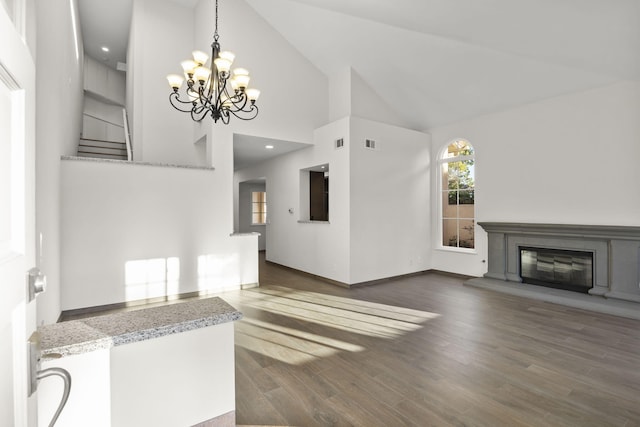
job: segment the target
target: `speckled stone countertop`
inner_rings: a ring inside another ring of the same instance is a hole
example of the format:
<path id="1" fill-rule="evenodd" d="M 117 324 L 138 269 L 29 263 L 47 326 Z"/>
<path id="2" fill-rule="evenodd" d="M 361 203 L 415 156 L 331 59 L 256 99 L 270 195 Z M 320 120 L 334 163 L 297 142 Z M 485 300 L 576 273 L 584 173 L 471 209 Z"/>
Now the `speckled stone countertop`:
<path id="1" fill-rule="evenodd" d="M 80 161 L 88 162 L 122 164 L 120 165 L 145 166 L 162 167 L 171 168 L 179 168 L 190 169 L 209 170 L 211 171 L 216 170 L 212 167 L 208 166 L 186 165 L 153 162 L 133 161 L 98 158 L 83 157 L 71 156 L 61 156 L 61 160 Z"/>
<path id="2" fill-rule="evenodd" d="M 99 316 L 38 327 L 40 333 L 42 356 L 58 354 L 64 357 L 146 340 L 238 320 L 242 318 L 242 314 L 219 297 L 213 297 L 198 300 L 188 301 L 162 306 Z"/>

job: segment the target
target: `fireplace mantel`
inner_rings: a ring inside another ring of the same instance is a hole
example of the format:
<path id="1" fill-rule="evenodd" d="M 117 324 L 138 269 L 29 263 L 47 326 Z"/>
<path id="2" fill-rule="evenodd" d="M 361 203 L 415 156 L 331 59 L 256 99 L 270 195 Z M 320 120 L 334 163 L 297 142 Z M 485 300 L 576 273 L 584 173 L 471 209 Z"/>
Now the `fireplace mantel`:
<path id="1" fill-rule="evenodd" d="M 640 227 L 628 226 L 592 225 L 560 224 L 517 223 L 509 222 L 479 222 L 478 224 L 488 233 L 494 232 L 501 233 L 517 233 L 535 235 L 535 234 L 546 235 L 553 235 L 577 238 L 598 238 L 640 241 Z"/>
<path id="2" fill-rule="evenodd" d="M 488 272 L 483 277 L 498 280 L 517 283 L 521 282 L 519 261 L 519 247 L 523 246 L 567 250 L 592 252 L 594 265 L 594 287 L 588 292 L 592 295 L 640 303 L 640 227 L 628 226 L 517 223 L 507 222 L 480 222 L 478 223 L 488 234 Z"/>

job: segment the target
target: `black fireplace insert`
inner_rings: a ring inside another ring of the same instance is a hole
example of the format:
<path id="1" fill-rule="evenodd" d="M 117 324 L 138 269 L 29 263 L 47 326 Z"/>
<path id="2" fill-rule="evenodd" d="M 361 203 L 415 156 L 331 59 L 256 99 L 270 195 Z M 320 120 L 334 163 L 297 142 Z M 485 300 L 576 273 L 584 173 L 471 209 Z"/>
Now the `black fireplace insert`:
<path id="1" fill-rule="evenodd" d="M 587 293 L 593 286 L 593 252 L 530 247 L 519 247 L 520 255 L 520 275 L 523 282 L 531 284 L 544 286 L 578 292 Z"/>

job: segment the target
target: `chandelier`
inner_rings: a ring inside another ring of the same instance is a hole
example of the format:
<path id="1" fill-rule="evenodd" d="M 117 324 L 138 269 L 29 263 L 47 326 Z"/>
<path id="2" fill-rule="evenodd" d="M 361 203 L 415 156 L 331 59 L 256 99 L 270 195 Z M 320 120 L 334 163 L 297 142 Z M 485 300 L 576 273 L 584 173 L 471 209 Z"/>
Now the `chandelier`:
<path id="1" fill-rule="evenodd" d="M 248 70 L 241 68 L 234 68 L 232 77 L 231 66 L 235 57 L 233 53 L 220 50 L 218 27 L 218 0 L 215 0 L 215 30 L 213 40 L 210 67 L 207 67 L 208 55 L 201 51 L 193 51 L 193 60 L 186 60 L 181 63 L 186 79 L 186 89 L 181 97 L 180 89 L 185 79 L 182 75 L 174 74 L 168 75 L 167 79 L 172 89 L 169 98 L 171 105 L 179 111 L 189 113 L 194 121 L 200 122 L 209 114 L 216 123 L 219 119 L 225 124 L 229 123 L 231 115 L 243 120 L 250 120 L 256 117 L 258 113 L 258 108 L 255 103 L 260 94 L 259 90 L 247 87 L 250 79 Z"/>

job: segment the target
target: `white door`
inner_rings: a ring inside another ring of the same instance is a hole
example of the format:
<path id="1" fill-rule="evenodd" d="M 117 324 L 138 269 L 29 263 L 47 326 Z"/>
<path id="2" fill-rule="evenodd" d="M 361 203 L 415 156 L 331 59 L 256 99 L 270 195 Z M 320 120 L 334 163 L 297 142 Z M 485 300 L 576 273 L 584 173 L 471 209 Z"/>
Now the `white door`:
<path id="1" fill-rule="evenodd" d="M 24 39 L 25 0 L 0 0 L 0 259 L 0 426 L 36 426 L 36 396 L 28 397 L 27 375 L 27 339 L 36 327 L 36 312 L 35 301 L 29 303 L 26 282 L 26 271 L 35 266 L 35 65 Z"/>

